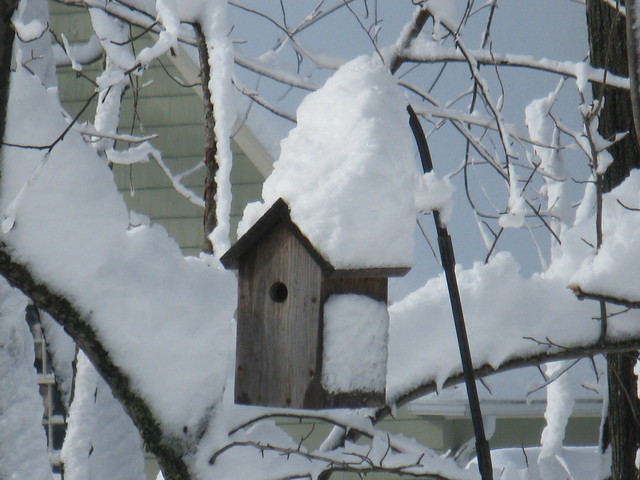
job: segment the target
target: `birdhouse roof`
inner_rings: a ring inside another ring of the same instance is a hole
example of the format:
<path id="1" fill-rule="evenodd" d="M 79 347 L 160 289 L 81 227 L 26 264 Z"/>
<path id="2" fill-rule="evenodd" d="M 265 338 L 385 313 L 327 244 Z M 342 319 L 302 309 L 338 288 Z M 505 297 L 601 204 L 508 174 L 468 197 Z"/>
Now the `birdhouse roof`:
<path id="1" fill-rule="evenodd" d="M 337 268 L 318 251 L 291 218 L 290 208 L 283 199 L 279 198 L 253 225 L 220 259 L 221 263 L 228 269 L 237 269 L 239 259 L 249 250 L 256 245 L 275 227 L 280 224 L 286 227 L 290 232 L 301 244 L 312 258 L 317 262 L 325 276 L 338 277 L 379 277 L 402 276 L 409 272 L 409 267 L 357 268 L 341 269 Z"/>

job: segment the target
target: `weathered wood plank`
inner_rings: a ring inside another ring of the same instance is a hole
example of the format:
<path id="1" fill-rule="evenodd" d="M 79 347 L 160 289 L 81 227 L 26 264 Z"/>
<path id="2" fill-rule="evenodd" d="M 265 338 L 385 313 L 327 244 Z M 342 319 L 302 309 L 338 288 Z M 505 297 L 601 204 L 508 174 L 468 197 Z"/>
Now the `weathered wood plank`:
<path id="1" fill-rule="evenodd" d="M 319 362 L 318 353 L 321 274 L 318 266 L 285 227 L 279 225 L 266 235 L 260 243 L 246 252 L 240 267 L 236 385 L 236 402 L 241 403 L 297 408 L 313 408 L 308 404 L 316 402 L 308 393 L 317 389 L 310 384 L 317 383 Z"/>
<path id="2" fill-rule="evenodd" d="M 343 278 L 326 278 L 323 283 L 322 290 L 322 304 L 333 294 L 357 294 L 366 295 L 376 300 L 387 303 L 388 289 L 388 279 L 379 277 L 371 278 L 358 278 L 347 277 Z"/>

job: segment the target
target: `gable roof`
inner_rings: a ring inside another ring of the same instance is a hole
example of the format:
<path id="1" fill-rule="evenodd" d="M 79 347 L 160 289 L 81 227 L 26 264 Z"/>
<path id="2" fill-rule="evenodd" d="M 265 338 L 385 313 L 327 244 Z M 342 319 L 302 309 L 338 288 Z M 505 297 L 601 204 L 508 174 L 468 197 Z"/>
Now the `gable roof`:
<path id="1" fill-rule="evenodd" d="M 292 220 L 289 205 L 280 197 L 255 224 L 220 258 L 221 263 L 228 269 L 237 269 L 239 259 L 250 249 L 254 246 L 278 224 L 285 226 L 298 240 L 311 257 L 316 261 L 325 276 L 338 277 L 379 277 L 404 276 L 410 269 L 406 267 L 348 269 L 337 269 L 322 255 Z"/>

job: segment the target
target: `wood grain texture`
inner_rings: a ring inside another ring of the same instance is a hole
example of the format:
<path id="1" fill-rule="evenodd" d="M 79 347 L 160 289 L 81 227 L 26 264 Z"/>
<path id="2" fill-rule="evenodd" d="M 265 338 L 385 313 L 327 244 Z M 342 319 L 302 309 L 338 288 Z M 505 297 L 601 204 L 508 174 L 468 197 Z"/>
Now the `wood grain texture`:
<path id="1" fill-rule="evenodd" d="M 323 305 L 332 294 L 360 294 L 387 303 L 388 279 L 384 275 L 404 269 L 337 270 L 323 258 L 290 218 L 288 206 L 281 198 L 260 218 L 248 232 L 221 257 L 221 262 L 228 268 L 237 268 L 239 273 L 239 287 L 235 403 L 279 407 L 312 409 L 329 408 L 358 408 L 384 405 L 385 391 L 358 391 L 333 394 L 325 391 L 321 385 L 323 349 Z"/>
<path id="2" fill-rule="evenodd" d="M 313 261 L 294 236 L 283 225 L 278 225 L 262 239 L 260 243 L 246 252 L 240 264 L 236 385 L 236 402 L 241 403 L 296 408 L 310 408 L 323 404 L 322 398 L 309 392 L 317 391 L 318 375 L 319 362 L 317 346 L 320 340 L 319 329 L 321 274 L 319 266 Z M 276 281 L 286 285 L 287 297 L 284 301 L 274 301 L 269 294 L 269 290 Z"/>
<path id="3" fill-rule="evenodd" d="M 258 242 L 244 252 L 239 259 L 239 284 L 235 403 L 280 407 L 313 409 L 382 406 L 385 398 L 384 391 L 328 393 L 321 387 L 323 347 L 323 304 L 333 294 L 362 294 L 387 303 L 387 278 L 328 278 L 323 275 L 322 269 L 286 223 L 279 223 Z"/>

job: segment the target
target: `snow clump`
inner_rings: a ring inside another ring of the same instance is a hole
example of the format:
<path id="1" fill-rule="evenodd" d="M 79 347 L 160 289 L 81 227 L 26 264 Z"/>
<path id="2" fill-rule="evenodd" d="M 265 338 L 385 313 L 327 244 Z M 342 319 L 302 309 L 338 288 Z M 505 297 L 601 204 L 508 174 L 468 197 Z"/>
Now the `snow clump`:
<path id="1" fill-rule="evenodd" d="M 417 177 L 415 165 L 415 144 L 410 130 L 404 95 L 384 64 L 377 58 L 362 56 L 345 64 L 326 83 L 324 87 L 306 97 L 297 111 L 298 124 L 281 144 L 281 155 L 263 188 L 263 202 L 247 205 L 238 233 L 243 234 L 278 198 L 282 198 L 290 205 L 292 220 L 335 268 L 363 268 L 410 267 L 413 262 L 414 241 L 413 236 L 416 220 L 414 199 Z"/>

